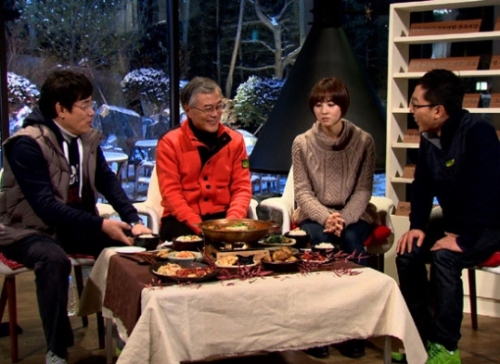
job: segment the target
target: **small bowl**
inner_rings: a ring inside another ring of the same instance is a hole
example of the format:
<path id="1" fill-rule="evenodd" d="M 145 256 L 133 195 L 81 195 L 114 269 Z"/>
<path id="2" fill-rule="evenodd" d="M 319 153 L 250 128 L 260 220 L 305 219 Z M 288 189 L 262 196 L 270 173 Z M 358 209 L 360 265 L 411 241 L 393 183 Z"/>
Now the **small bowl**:
<path id="1" fill-rule="evenodd" d="M 188 251 L 183 251 L 179 252 L 177 251 L 173 251 L 175 252 L 170 252 L 168 255 L 168 260 L 173 263 L 176 263 L 182 266 L 182 267 L 186 267 L 190 265 L 194 262 L 200 262 L 203 260 L 203 256 L 200 252 Z M 181 256 L 183 252 L 188 252 L 192 254 L 192 256 L 186 257 L 179 256 L 180 254 Z"/>
<path id="2" fill-rule="evenodd" d="M 299 235 L 294 233 L 294 229 L 285 233 L 284 236 L 288 238 L 293 239 L 295 240 L 297 245 L 295 246 L 298 248 L 305 248 L 310 242 L 310 237 L 308 233 L 304 231 L 306 233 L 303 235 Z"/>
<path id="3" fill-rule="evenodd" d="M 335 253 L 339 251 L 339 249 L 338 245 L 329 243 L 320 243 L 320 244 L 312 246 L 312 251 L 314 251 L 318 252 L 323 255 L 325 255 L 331 253 Z M 329 244 L 330 246 L 325 245 Z M 324 245 L 320 245 L 323 244 L 324 244 Z"/>
<path id="4" fill-rule="evenodd" d="M 202 237 L 195 235 L 183 235 L 185 236 L 180 236 L 173 240 L 173 246 L 174 250 L 181 251 L 201 251 L 204 246 L 204 240 Z M 190 238 L 192 240 L 186 240 Z"/>
<path id="5" fill-rule="evenodd" d="M 158 246 L 161 242 L 159 234 L 143 234 L 134 237 L 134 245 L 137 246 L 146 248 L 146 250 L 156 250 Z"/>
<path id="6" fill-rule="evenodd" d="M 262 264 L 264 269 L 267 270 L 279 273 L 297 272 L 298 271 L 298 267 L 300 260 L 298 260 L 291 262 L 272 261 L 272 262 L 262 260 L 261 263 Z"/>

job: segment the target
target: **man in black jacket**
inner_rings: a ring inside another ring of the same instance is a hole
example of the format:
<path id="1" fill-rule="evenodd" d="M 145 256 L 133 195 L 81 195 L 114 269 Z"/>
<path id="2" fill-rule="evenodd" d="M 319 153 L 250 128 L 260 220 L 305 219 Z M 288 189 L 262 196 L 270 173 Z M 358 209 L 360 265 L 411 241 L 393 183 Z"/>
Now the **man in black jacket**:
<path id="1" fill-rule="evenodd" d="M 449 70 L 431 70 L 418 81 L 410 101 L 410 109 L 421 133 L 419 153 L 411 195 L 410 230 L 401 237 L 396 248 L 398 255 L 396 261 L 401 289 L 429 355 L 428 364 L 457 364 L 461 362 L 458 347 L 463 307 L 463 290 L 461 278 L 462 270 L 487 260 L 494 252 L 500 250 L 500 144 L 494 127 L 483 119 L 474 117 L 462 108 L 464 90 L 459 77 Z M 441 217 L 430 218 L 435 196 L 442 211 Z M 425 263 L 431 263 L 430 282 L 427 278 Z M 434 303 L 433 312 L 428 308 Z"/>
<path id="2" fill-rule="evenodd" d="M 92 98 L 93 86 L 83 74 L 61 69 L 50 74 L 42 87 L 38 107 L 26 118 L 22 129 L 4 142 L 4 170 L 1 183 L 0 198 L 0 228 L 2 232 L 0 250 L 7 257 L 35 270 L 38 303 L 48 349 L 46 363 L 65 363 L 66 349 L 73 344 L 73 334 L 66 311 L 68 295 L 68 277 L 71 272 L 71 265 L 66 253 L 90 254 L 97 256 L 104 247 L 131 244 L 124 231 L 129 231 L 135 235 L 152 232 L 142 224 L 136 210 L 130 202 L 114 173 L 110 169 L 99 146 L 101 135 L 90 127 L 94 114 Z M 120 215 L 122 221 L 104 219 L 98 216 L 96 208 L 98 191 L 106 198 Z"/>

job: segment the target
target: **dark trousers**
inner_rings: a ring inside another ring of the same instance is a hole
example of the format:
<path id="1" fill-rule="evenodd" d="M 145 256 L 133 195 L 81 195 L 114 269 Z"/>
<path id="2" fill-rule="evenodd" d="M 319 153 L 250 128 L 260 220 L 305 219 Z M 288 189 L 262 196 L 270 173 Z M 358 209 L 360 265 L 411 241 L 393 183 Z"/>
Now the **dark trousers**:
<path id="1" fill-rule="evenodd" d="M 364 252 L 364 242 L 372 232 L 373 228 L 368 222 L 361 220 L 358 221 L 345 227 L 340 237 L 338 237 L 332 234 L 323 233 L 324 227 L 316 222 L 307 219 L 300 223 L 300 228 L 308 233 L 311 238 L 311 244 L 316 245 L 322 242 L 327 242 L 339 245 L 341 250 L 349 254 L 355 252 L 358 254 Z M 367 265 L 367 258 L 359 260 L 355 260 L 356 263 L 363 265 Z"/>
<path id="2" fill-rule="evenodd" d="M 172 215 L 161 218 L 163 219 L 161 221 L 160 233 L 160 237 L 162 241 L 171 241 L 180 236 L 189 235 L 194 235 L 195 233 L 192 229 Z M 201 216 L 203 222 L 204 221 L 215 219 L 222 219 L 226 217 L 226 212 L 219 212 L 221 213 L 209 214 Z"/>
<path id="3" fill-rule="evenodd" d="M 71 273 L 71 263 L 66 253 L 77 253 L 97 256 L 104 247 L 123 245 L 123 244 L 110 239 L 104 233 L 100 232 L 90 232 L 68 241 L 62 247 L 57 240 L 41 235 L 35 235 L 29 236 L 11 245 L 1 246 L 1 250 L 7 258 L 14 260 L 29 268 L 34 270 L 38 306 L 46 340 L 47 349 L 61 357 L 65 356 L 67 348 L 73 345 L 73 333 L 67 311 L 69 279 L 68 278 Z"/>
<path id="4" fill-rule="evenodd" d="M 422 246 L 418 247 L 414 244 L 411 252 L 397 256 L 396 262 L 400 284 L 400 288 L 424 344 L 428 341 L 439 343 L 451 351 L 456 350 L 461 336 L 460 331 L 463 315 L 463 284 L 461 279 L 462 269 L 474 266 L 486 260 L 496 251 L 500 250 L 500 232 L 486 230 L 472 249 L 464 253 L 460 253 L 447 250 L 429 251 L 433 244 L 443 236 L 442 221 L 439 219 L 432 222 L 426 231 L 426 237 Z M 426 263 L 430 263 L 430 280 L 426 268 Z"/>
<path id="5" fill-rule="evenodd" d="M 64 358 L 67 348 L 73 345 L 73 333 L 67 313 L 68 287 L 68 278 L 71 273 L 71 264 L 66 253 L 58 243 L 51 238 L 39 235 L 34 235 L 26 238 L 14 244 L 2 247 L 2 251 L 5 256 L 21 263 L 27 267 L 34 270 L 38 305 L 46 340 L 47 349 Z"/>

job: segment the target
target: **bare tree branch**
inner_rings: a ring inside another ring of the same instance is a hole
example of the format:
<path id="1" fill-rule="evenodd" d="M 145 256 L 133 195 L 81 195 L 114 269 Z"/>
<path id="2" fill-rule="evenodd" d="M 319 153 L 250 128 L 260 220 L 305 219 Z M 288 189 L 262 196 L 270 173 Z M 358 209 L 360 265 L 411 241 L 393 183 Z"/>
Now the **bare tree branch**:
<path id="1" fill-rule="evenodd" d="M 228 76 L 226 82 L 225 95 L 230 98 L 233 79 L 233 75 L 236 62 L 236 58 L 240 44 L 242 25 L 244 10 L 245 0 L 240 0 L 240 6 L 238 20 L 238 25 L 234 45 Z"/>

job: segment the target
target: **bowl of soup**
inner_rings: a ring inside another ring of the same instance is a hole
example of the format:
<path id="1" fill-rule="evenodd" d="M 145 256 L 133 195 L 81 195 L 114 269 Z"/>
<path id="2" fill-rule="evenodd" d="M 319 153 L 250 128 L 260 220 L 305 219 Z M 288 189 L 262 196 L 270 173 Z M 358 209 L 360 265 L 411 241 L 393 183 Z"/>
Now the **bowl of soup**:
<path id="1" fill-rule="evenodd" d="M 237 243 L 240 242 L 256 242 L 280 226 L 273 222 L 267 221 L 247 219 L 216 219 L 214 220 L 208 220 L 198 224 L 202 231 L 204 236 L 210 241 L 215 242 Z"/>
<path id="2" fill-rule="evenodd" d="M 159 234 L 154 234 L 150 233 L 152 234 L 144 234 L 138 235 L 134 237 L 134 245 L 146 248 L 146 250 L 156 250 L 161 241 Z"/>
<path id="3" fill-rule="evenodd" d="M 204 246 L 204 239 L 197 235 L 183 235 L 179 236 L 173 240 L 173 246 L 174 250 L 179 251 L 201 251 Z"/>

